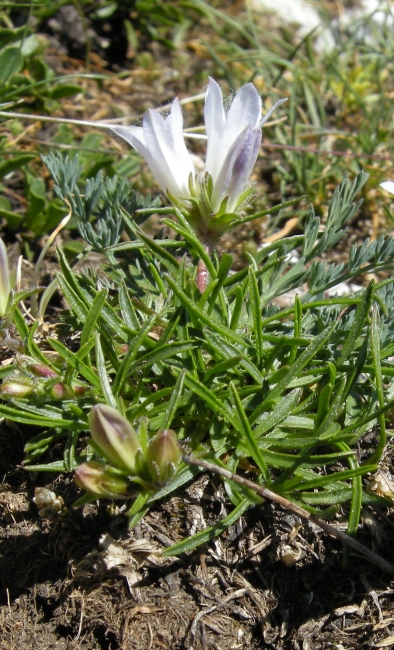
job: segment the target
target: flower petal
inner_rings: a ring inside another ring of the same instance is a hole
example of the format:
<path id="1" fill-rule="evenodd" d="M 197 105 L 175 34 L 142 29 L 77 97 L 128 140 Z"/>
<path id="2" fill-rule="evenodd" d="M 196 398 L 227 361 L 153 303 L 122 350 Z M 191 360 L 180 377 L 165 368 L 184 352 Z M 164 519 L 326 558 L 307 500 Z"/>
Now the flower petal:
<path id="1" fill-rule="evenodd" d="M 167 175 L 168 171 L 168 165 L 162 160 L 162 156 L 157 152 L 155 146 L 152 151 L 146 144 L 144 136 L 144 128 L 140 127 L 127 127 L 117 126 L 112 129 L 115 134 L 125 139 L 145 160 L 153 174 L 157 183 L 164 192 L 171 187 L 172 193 L 178 195 L 178 188 Z"/>
<path id="2" fill-rule="evenodd" d="M 166 121 L 169 131 L 172 148 L 176 158 L 180 165 L 187 169 L 188 178 L 191 172 L 194 176 L 195 170 L 191 157 L 186 147 L 183 132 L 183 119 L 180 104 L 178 98 L 175 98 L 172 104 L 171 111 Z"/>
<path id="3" fill-rule="evenodd" d="M 163 190 L 168 190 L 177 197 L 190 195 L 188 185 L 190 173 L 194 174 L 194 166 L 184 144 L 183 125 L 178 100 L 173 103 L 175 110 L 174 115 L 175 119 L 171 120 L 172 115 L 166 121 L 157 111 L 149 110 L 145 115 L 143 121 L 144 137 L 150 154 L 153 160 L 147 161 L 157 181 Z"/>
<path id="4" fill-rule="evenodd" d="M 182 191 L 182 181 L 176 173 L 177 162 L 170 140 L 168 127 L 164 118 L 157 112 L 152 110 L 148 110 L 143 119 L 143 123 L 144 137 L 146 142 L 149 155 L 146 156 L 146 160 L 158 184 L 164 192 L 168 189 L 174 196 L 179 196 Z"/>
<path id="5" fill-rule="evenodd" d="M 207 143 L 206 162 L 205 167 L 207 172 L 215 179 L 220 170 L 223 157 L 223 153 L 222 149 L 223 145 L 222 139 L 226 121 L 223 105 L 223 99 L 221 89 L 215 80 L 209 77 L 209 83 L 205 100 L 204 115 L 205 126 L 208 139 Z"/>
<path id="6" fill-rule="evenodd" d="M 211 200 L 213 211 L 217 210 L 223 199 L 228 195 L 229 199 L 226 211 L 230 212 L 235 209 L 240 195 L 244 189 L 257 158 L 259 148 L 261 140 L 261 133 L 260 129 L 254 129 L 250 126 L 247 126 L 234 142 L 228 151 L 219 174 L 216 180 Z"/>
<path id="7" fill-rule="evenodd" d="M 394 182 L 392 181 L 385 181 L 380 184 L 380 187 L 392 194 L 394 194 Z"/>
<path id="8" fill-rule="evenodd" d="M 233 141 L 249 124 L 254 130 L 261 121 L 262 102 L 256 88 L 252 83 L 248 83 L 239 90 L 234 99 L 229 110 L 226 121 L 226 139 L 230 139 Z"/>
<path id="9" fill-rule="evenodd" d="M 228 157 L 229 152 L 238 136 L 250 125 L 255 130 L 261 119 L 262 101 L 254 85 L 250 83 L 243 86 L 236 95 L 227 114 L 224 114 L 222 93 L 219 86 L 214 80 L 210 78 L 207 95 L 204 114 L 208 140 L 206 162 L 206 170 L 212 177 L 215 184 Z"/>
<path id="10" fill-rule="evenodd" d="M 227 208 L 229 213 L 236 210 L 239 199 L 247 184 L 253 168 L 256 162 L 262 138 L 262 134 L 260 129 L 255 129 L 247 131 L 247 136 L 242 145 L 235 150 L 229 167 L 232 167 L 231 180 L 227 191 L 229 198 Z"/>
<path id="11" fill-rule="evenodd" d="M 142 127 L 137 127 L 133 126 L 129 127 L 120 126 L 116 126 L 111 129 L 112 132 L 121 137 L 125 140 L 134 148 L 145 158 L 146 152 L 147 150 Z"/>
<path id="12" fill-rule="evenodd" d="M 143 127 L 125 127 L 117 126 L 113 128 L 114 133 L 122 137 L 130 144 L 143 156 L 152 172 L 157 183 L 164 192 L 167 190 L 176 197 L 189 196 L 189 177 L 191 172 L 193 176 L 195 172 L 193 163 L 185 145 L 183 133 L 183 121 L 179 102 L 176 98 L 172 105 L 171 112 L 167 119 L 163 118 L 158 112 L 150 109 L 145 113 L 143 120 Z"/>

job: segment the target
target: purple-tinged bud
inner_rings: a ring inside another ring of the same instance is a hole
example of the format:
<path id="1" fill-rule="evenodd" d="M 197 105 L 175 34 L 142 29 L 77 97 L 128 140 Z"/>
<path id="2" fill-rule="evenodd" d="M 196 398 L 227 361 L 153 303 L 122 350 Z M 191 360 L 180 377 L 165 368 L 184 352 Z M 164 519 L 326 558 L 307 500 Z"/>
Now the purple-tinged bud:
<path id="1" fill-rule="evenodd" d="M 16 379 L 14 380 L 5 380 L 1 385 L 0 390 L 0 394 L 7 397 L 22 398 L 30 396 L 34 391 L 34 383 L 26 379 Z"/>
<path id="2" fill-rule="evenodd" d="M 136 468 L 136 458 L 137 454 L 141 449 L 141 445 L 137 435 L 130 423 L 119 413 L 112 407 L 102 404 L 96 404 L 91 411 L 90 426 L 91 436 L 106 458 L 117 468 L 128 471 L 131 474 L 135 474 Z"/>
<path id="3" fill-rule="evenodd" d="M 171 479 L 175 473 L 179 463 L 181 452 L 175 432 L 169 429 L 160 429 L 154 438 L 149 443 L 146 454 L 146 467 L 150 477 L 156 483 L 161 484 Z"/>
<path id="4" fill-rule="evenodd" d="M 63 400 L 65 399 L 69 399 L 73 396 L 70 390 L 61 382 L 57 382 L 56 384 L 52 385 L 49 389 L 49 394 L 52 400 L 57 401 Z"/>
<path id="5" fill-rule="evenodd" d="M 71 388 L 74 393 L 75 397 L 83 397 L 90 389 L 88 386 L 84 386 L 79 384 L 72 384 Z"/>
<path id="6" fill-rule="evenodd" d="M 35 375 L 45 378 L 54 378 L 58 376 L 57 373 L 50 368 L 46 366 L 39 364 L 31 364 L 30 363 L 29 368 Z"/>
<path id="7" fill-rule="evenodd" d="M 117 476 L 107 467 L 95 461 L 89 461 L 79 466 L 75 471 L 74 478 L 77 485 L 83 489 L 99 497 L 116 498 L 127 498 L 132 496 L 128 481 L 124 478 Z"/>

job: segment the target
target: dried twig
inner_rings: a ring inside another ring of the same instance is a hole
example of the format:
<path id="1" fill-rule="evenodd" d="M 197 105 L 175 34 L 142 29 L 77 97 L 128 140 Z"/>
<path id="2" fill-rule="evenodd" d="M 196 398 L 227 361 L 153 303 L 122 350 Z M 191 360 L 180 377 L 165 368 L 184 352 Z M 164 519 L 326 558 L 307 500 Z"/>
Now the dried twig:
<path id="1" fill-rule="evenodd" d="M 381 557 L 354 539 L 318 517 L 312 515 L 306 510 L 283 497 L 251 481 L 233 473 L 228 470 L 207 461 L 196 458 L 190 455 L 185 455 L 183 459 L 185 463 L 202 467 L 211 472 L 219 475 L 254 491 L 266 499 L 276 503 L 285 509 L 289 510 L 301 518 L 313 523 L 332 536 L 338 539 L 348 546 L 364 556 L 372 563 L 378 566 L 382 570 L 394 576 L 394 566 L 389 563 Z"/>

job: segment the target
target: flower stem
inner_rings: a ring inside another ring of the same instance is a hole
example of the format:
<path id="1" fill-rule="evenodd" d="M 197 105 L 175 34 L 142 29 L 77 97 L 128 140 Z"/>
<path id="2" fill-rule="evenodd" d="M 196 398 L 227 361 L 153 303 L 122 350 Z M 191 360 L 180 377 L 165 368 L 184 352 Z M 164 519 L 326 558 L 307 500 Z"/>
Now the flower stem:
<path id="1" fill-rule="evenodd" d="M 197 286 L 201 294 L 203 294 L 207 286 L 208 280 L 208 271 L 206 266 L 204 262 L 200 259 L 198 263 L 197 272 L 197 278 L 196 280 Z"/>
<path id="2" fill-rule="evenodd" d="M 200 458 L 196 458 L 187 454 L 183 456 L 183 461 L 188 464 L 202 467 L 213 473 L 217 474 L 256 492 L 264 498 L 267 499 L 292 512 L 298 516 L 316 525 L 330 535 L 340 540 L 350 548 L 361 554 L 385 572 L 394 576 L 394 566 L 350 536 L 331 525 L 322 519 L 312 514 L 297 504 L 290 501 L 281 495 L 273 492 L 264 487 L 213 463 L 208 462 Z"/>
<path id="3" fill-rule="evenodd" d="M 197 270 L 197 274 L 196 283 L 199 290 L 202 295 L 207 287 L 208 281 L 209 273 L 206 265 L 201 258 L 198 263 Z M 204 247 L 205 251 L 208 255 L 211 255 L 213 246 L 212 242 L 209 240 L 208 244 L 207 241 L 203 242 Z"/>

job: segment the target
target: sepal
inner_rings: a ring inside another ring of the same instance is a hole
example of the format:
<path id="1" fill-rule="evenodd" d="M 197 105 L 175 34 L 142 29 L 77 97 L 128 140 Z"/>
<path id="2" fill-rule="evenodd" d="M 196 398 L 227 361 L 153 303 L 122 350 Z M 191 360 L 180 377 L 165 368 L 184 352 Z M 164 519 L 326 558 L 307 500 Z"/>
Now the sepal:
<path id="1" fill-rule="evenodd" d="M 123 476 L 113 468 L 95 461 L 89 461 L 79 466 L 75 471 L 74 475 L 74 479 L 77 485 L 86 491 L 99 497 L 114 498 L 126 498 L 130 497 L 134 494 L 130 488 L 130 483 L 125 476 Z"/>
<path id="2" fill-rule="evenodd" d="M 160 429 L 155 436 L 150 442 L 147 449 L 145 466 L 150 480 L 155 483 L 161 485 L 171 479 L 174 475 L 179 464 L 181 452 L 175 432 L 170 429 Z"/>

